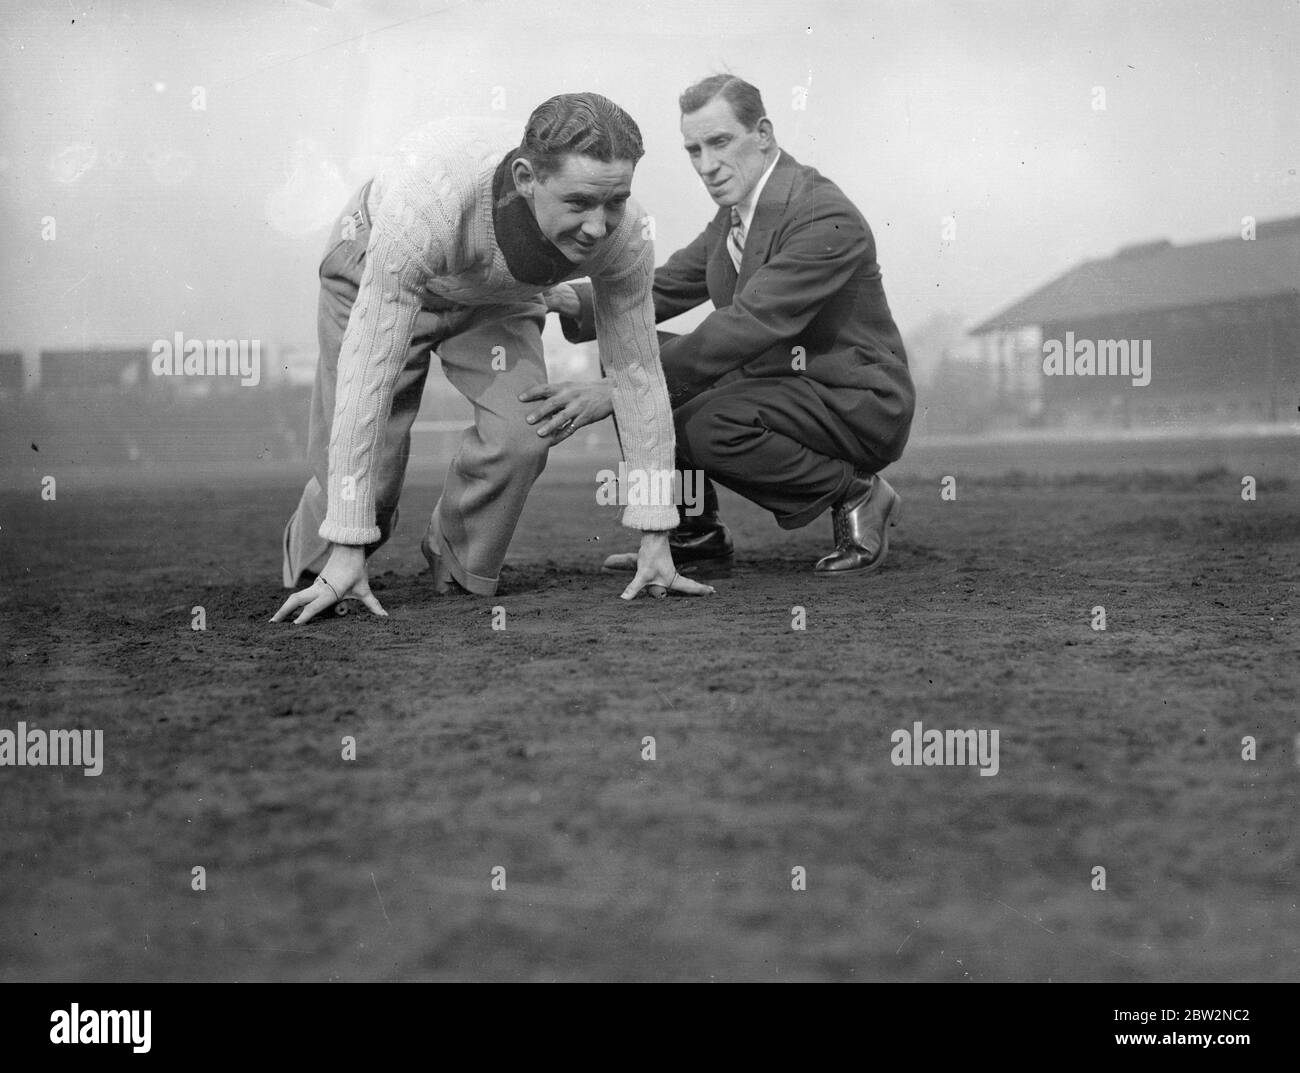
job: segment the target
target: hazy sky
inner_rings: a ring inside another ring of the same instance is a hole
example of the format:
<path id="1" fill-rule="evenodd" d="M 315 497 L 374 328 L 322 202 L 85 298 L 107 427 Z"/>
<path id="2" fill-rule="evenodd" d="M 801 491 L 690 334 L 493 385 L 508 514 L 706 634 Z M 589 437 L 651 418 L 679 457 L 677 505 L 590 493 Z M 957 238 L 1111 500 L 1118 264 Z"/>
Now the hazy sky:
<path id="1" fill-rule="evenodd" d="M 689 0 L 362 0 L 265 2 L 5 0 L 0 4 L 0 346 L 142 345 L 174 335 L 258 339 L 313 346 L 317 265 L 328 227 L 348 193 L 368 177 L 368 161 L 414 126 L 443 115 L 504 119 L 517 134 L 532 106 L 556 92 L 593 89 L 618 101 L 639 121 L 648 147 L 633 192 L 656 217 L 660 261 L 699 232 L 714 210 L 680 146 L 676 97 L 687 84 L 709 73 L 732 70 L 760 86 L 782 147 L 835 180 L 859 206 L 874 230 L 889 298 L 904 333 L 938 310 L 982 318 L 1076 263 L 1133 242 L 1163 237 L 1179 242 L 1236 233 L 1245 214 L 1261 219 L 1300 213 L 1300 9 L 1296 0 L 1137 3 L 1100 0 L 973 3 Z M 956 217 L 956 241 L 942 241 L 943 217 Z M 203 87 L 205 110 L 193 108 L 195 86 Z"/>

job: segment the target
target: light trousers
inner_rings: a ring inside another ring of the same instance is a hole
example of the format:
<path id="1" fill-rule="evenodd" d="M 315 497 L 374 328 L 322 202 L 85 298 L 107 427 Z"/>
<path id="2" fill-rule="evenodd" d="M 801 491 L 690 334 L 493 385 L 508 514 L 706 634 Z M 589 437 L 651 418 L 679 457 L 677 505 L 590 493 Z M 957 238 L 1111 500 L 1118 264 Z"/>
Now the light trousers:
<path id="1" fill-rule="evenodd" d="M 399 500 L 410 450 L 410 436 L 435 350 L 449 381 L 474 406 L 474 424 L 463 431 L 427 530 L 430 543 L 454 577 L 465 589 L 488 596 L 496 591 L 502 564 L 530 489 L 545 467 L 549 445 L 524 419 L 535 405 L 518 402 L 519 394 L 547 381 L 541 336 L 547 310 L 542 300 L 493 306 L 445 306 L 431 295 L 428 308 L 422 308 L 394 389 L 391 410 L 373 463 L 378 541 L 366 547 L 367 557 L 388 540 L 397 525 Z M 318 534 L 327 512 L 328 452 L 335 401 L 338 358 L 363 271 L 370 230 L 366 203 L 369 183 L 349 203 L 331 235 L 320 269 L 321 286 L 318 310 L 319 359 L 311 404 L 308 453 L 312 474 L 284 531 L 283 584 L 290 589 L 306 583 L 323 568 L 331 546 Z"/>

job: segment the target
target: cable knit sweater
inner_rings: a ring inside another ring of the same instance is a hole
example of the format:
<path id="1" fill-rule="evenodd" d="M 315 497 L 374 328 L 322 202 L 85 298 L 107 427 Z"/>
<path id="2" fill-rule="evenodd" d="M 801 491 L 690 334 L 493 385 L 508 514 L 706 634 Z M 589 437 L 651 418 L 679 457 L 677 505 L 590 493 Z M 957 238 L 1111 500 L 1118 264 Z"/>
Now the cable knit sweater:
<path id="1" fill-rule="evenodd" d="M 419 130 L 376 175 L 368 197 L 371 227 L 362 279 L 341 348 L 329 453 L 328 510 L 319 535 L 335 544 L 362 545 L 379 540 L 371 472 L 390 412 L 395 381 L 403 366 L 422 302 L 435 310 L 454 305 L 489 305 L 533 299 L 545 288 L 518 281 L 510 273 L 494 232 L 492 184 L 495 168 L 511 144 L 500 139 L 498 124 L 437 123 Z M 568 278 L 591 277 L 601 361 L 613 383 L 614 408 L 628 467 L 649 474 L 674 468 L 674 429 L 659 355 L 651 290 L 654 266 L 653 244 L 643 233 L 645 213 L 630 199 L 620 224 Z M 634 529 L 667 530 L 678 525 L 676 506 L 632 504 L 624 510 L 623 525 Z M 482 355 L 487 368 L 493 358 L 490 352 Z"/>

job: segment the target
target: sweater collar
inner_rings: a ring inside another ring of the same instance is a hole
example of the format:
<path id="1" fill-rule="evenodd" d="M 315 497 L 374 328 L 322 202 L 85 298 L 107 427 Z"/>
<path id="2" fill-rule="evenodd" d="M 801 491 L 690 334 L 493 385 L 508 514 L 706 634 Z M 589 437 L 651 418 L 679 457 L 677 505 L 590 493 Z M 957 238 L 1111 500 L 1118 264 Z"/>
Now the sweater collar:
<path id="1" fill-rule="evenodd" d="M 576 268 L 542 232 L 528 203 L 516 190 L 511 172 L 511 164 L 518 154 L 513 149 L 499 164 L 493 177 L 493 224 L 497 243 L 502 252 L 511 275 L 520 282 L 549 287 L 572 275 Z"/>

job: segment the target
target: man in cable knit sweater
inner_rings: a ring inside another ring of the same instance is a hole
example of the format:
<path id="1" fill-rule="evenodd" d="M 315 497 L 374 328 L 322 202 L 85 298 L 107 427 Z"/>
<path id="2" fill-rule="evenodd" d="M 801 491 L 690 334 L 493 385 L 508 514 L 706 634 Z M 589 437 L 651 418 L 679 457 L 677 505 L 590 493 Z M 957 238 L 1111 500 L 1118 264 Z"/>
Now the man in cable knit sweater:
<path id="1" fill-rule="evenodd" d="M 655 336 L 651 283 L 655 258 L 629 187 L 643 150 L 638 126 L 621 108 L 595 93 L 557 95 L 534 110 L 518 148 L 504 148 L 475 123 L 431 124 L 413 136 L 347 206 L 321 263 L 320 354 L 311 410 L 309 453 L 313 473 L 284 532 L 283 581 L 293 592 L 271 620 L 302 623 L 350 596 L 379 616 L 386 613 L 369 589 L 365 561 L 393 532 L 414 421 L 434 350 L 450 382 L 475 405 L 475 424 L 464 431 L 421 545 L 438 595 L 457 590 L 491 596 L 525 500 L 552 446 L 601 416 L 577 385 L 546 385 L 541 333 L 547 310 L 540 293 L 564 280 L 590 275 L 603 363 L 613 383 L 613 401 L 627 464 L 651 475 L 674 469 L 674 429 Z M 713 590 L 676 574 L 667 541 L 678 511 L 671 504 L 627 506 L 623 525 L 642 531 L 638 573 L 622 595 L 629 600 L 642 591 L 699 595 Z M 523 401 L 545 391 L 552 413 L 533 428 Z"/>

